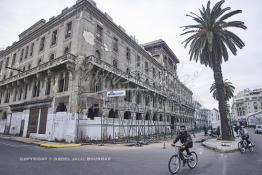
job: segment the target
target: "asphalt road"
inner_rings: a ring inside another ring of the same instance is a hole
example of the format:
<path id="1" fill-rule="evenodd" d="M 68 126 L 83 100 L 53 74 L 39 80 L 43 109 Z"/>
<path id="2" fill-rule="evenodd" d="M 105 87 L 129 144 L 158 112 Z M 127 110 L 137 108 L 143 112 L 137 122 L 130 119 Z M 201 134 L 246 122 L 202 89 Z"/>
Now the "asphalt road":
<path id="1" fill-rule="evenodd" d="M 162 149 L 162 145 L 152 145 L 144 147 L 111 147 L 85 146 L 78 148 L 54 149 L 47 149 L 36 146 L 26 145 L 19 143 L 0 139 L 0 175 L 132 175 L 143 175 L 147 174 L 154 175 L 169 175 L 167 164 L 170 156 L 174 153 L 174 148 L 168 145 L 166 149 Z M 252 141 L 256 143 L 255 152 L 252 153 L 248 152 L 242 154 L 238 152 L 223 154 L 206 149 L 199 144 L 195 142 L 193 150 L 197 152 L 199 157 L 199 161 L 198 165 L 195 169 L 191 170 L 187 167 L 181 169 L 180 174 L 187 175 L 229 175 L 233 174 L 242 175 L 262 175 L 262 135 L 255 135 L 250 131 Z"/>

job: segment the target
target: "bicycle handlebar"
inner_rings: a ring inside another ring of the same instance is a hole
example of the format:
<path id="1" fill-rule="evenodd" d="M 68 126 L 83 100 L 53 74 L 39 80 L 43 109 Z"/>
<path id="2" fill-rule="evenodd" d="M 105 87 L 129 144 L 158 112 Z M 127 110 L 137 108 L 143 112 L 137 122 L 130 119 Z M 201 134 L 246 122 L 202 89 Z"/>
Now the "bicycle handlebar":
<path id="1" fill-rule="evenodd" d="M 179 146 L 177 145 L 171 144 L 172 147 L 176 147 L 181 148 L 183 146 Z"/>

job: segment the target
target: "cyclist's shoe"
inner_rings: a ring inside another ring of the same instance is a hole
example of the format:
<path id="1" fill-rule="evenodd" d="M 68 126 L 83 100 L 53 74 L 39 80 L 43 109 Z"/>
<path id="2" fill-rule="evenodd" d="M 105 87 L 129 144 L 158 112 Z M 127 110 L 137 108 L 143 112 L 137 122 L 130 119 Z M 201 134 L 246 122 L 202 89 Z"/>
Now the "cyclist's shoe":
<path id="1" fill-rule="evenodd" d="M 193 161 L 194 159 L 192 155 L 189 155 L 188 158 L 190 161 Z"/>
<path id="2" fill-rule="evenodd" d="M 176 144 L 172 143 L 171 146 L 175 147 L 175 145 Z"/>

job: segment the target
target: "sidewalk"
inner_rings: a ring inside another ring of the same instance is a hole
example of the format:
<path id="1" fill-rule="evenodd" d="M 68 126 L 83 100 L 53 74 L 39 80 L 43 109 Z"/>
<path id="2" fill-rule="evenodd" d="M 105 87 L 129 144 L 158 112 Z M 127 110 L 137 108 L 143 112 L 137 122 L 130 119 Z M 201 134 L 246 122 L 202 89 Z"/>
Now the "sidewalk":
<path id="1" fill-rule="evenodd" d="M 30 138 L 20 137 L 8 135 L 4 135 L 0 134 L 0 138 L 2 139 L 14 141 L 19 142 L 26 144 L 34 145 L 47 148 L 64 148 L 79 147 L 82 145 L 80 144 L 68 144 L 64 143 L 50 142 L 36 139 Z"/>
<path id="2" fill-rule="evenodd" d="M 238 144 L 239 140 L 236 139 L 235 141 L 228 141 L 213 139 L 209 139 L 205 141 L 201 144 L 204 146 L 210 149 L 214 150 L 218 152 L 224 153 L 228 153 L 238 151 Z"/>
<path id="3" fill-rule="evenodd" d="M 97 145 L 90 144 L 92 145 L 82 144 L 75 144 L 63 143 L 53 142 L 49 142 L 45 140 L 42 140 L 30 138 L 21 137 L 8 135 L 4 135 L 0 134 L 0 138 L 2 139 L 14 141 L 19 142 L 26 144 L 34 145 L 47 148 L 66 148 L 79 147 L 83 145 L 86 146 L 97 146 Z M 172 143 L 175 137 L 172 139 L 171 139 L 164 141 L 163 140 L 157 143 L 151 143 L 147 145 L 143 145 L 143 147 L 159 147 L 164 148 Z M 192 133 L 190 133 L 194 142 L 201 142 L 208 139 L 208 136 L 204 136 L 204 132 L 196 132 L 194 137 Z M 114 147 L 118 148 L 123 147 L 130 147 L 130 144 L 123 143 L 115 144 L 107 144 L 109 143 L 103 145 L 103 147 L 107 147 L 111 148 Z"/>

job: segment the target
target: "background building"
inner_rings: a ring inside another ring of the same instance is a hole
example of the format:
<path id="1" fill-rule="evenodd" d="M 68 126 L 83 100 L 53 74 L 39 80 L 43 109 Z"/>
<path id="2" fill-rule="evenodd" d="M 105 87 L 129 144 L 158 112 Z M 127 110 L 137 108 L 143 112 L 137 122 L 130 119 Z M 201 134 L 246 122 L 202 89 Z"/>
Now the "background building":
<path id="1" fill-rule="evenodd" d="M 194 125 L 195 129 L 200 130 L 198 129 L 203 129 L 204 125 L 206 128 L 208 125 L 208 111 L 207 109 L 203 109 L 201 104 L 197 101 L 193 101 L 194 109 L 195 107 L 194 118 Z"/>
<path id="2" fill-rule="evenodd" d="M 258 113 L 256 112 L 262 111 L 262 89 L 256 89 L 252 90 L 246 89 L 245 90 L 240 92 L 235 96 L 233 97 L 232 106 L 232 115 L 234 120 L 237 121 L 242 121 L 246 122 L 247 116 L 249 116 L 251 114 Z"/>
<path id="3" fill-rule="evenodd" d="M 214 129 L 215 129 L 219 126 L 221 125 L 220 114 L 218 110 L 214 108 L 211 110 L 210 109 L 209 118 L 208 116 L 209 122 L 208 121 L 209 125 L 210 126 Z"/>
<path id="4" fill-rule="evenodd" d="M 180 82 L 176 72 L 179 61 L 175 54 L 163 40 L 157 40 L 140 46 L 136 40 L 128 35 L 122 27 L 114 23 L 112 18 L 106 13 L 101 12 L 96 6 L 94 1 L 78 0 L 74 6 L 64 9 L 58 16 L 52 17 L 47 21 L 42 19 L 19 35 L 19 40 L 0 52 L 0 133 L 4 133 L 48 140 L 64 140 L 68 142 L 93 140 L 123 140 L 127 141 L 144 139 L 144 141 L 155 140 L 170 134 L 181 124 L 186 125 L 190 129 L 193 125 L 193 117 L 194 109 L 192 103 L 192 91 Z"/>
<path id="5" fill-rule="evenodd" d="M 220 115 L 218 110 L 214 108 L 210 110 L 210 109 L 203 108 L 201 104 L 197 101 L 193 101 L 194 109 L 195 107 L 194 120 L 194 125 L 195 129 L 203 129 L 204 126 L 210 128 L 216 129 L 219 125 L 220 126 L 221 121 L 220 120 Z"/>

